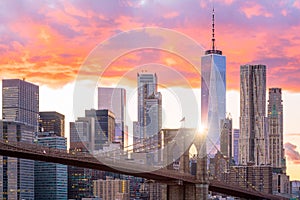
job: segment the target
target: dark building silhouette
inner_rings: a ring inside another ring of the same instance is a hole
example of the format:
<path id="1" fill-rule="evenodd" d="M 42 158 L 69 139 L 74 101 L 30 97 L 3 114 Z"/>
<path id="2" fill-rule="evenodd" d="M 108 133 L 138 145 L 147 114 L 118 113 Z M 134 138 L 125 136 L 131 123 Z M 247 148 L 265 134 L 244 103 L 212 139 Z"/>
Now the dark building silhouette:
<path id="1" fill-rule="evenodd" d="M 39 132 L 54 132 L 55 135 L 63 137 L 65 136 L 65 117 L 64 115 L 54 111 L 45 112 L 39 112 Z"/>

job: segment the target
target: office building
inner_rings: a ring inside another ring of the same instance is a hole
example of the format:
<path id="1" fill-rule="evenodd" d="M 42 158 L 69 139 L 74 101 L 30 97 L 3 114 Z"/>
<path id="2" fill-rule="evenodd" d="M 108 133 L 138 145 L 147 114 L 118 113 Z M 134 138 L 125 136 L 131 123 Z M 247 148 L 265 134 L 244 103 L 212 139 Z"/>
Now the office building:
<path id="1" fill-rule="evenodd" d="M 91 117 L 95 119 L 95 134 L 93 139 L 94 141 L 94 150 L 99 150 L 103 149 L 103 145 L 106 143 L 110 143 L 114 141 L 115 131 L 115 117 L 114 113 L 109 110 L 106 109 L 102 110 L 96 110 L 92 109 L 90 110 L 86 110 L 85 113 L 85 117 Z"/>
<path id="2" fill-rule="evenodd" d="M 146 137 L 148 138 L 158 134 L 162 126 L 162 98 L 161 93 L 158 92 L 158 93 L 148 96 L 148 97 L 146 100 L 145 98 L 146 116 Z"/>
<path id="3" fill-rule="evenodd" d="M 240 122 L 239 153 L 239 164 L 245 165 L 249 162 L 253 162 L 257 165 L 266 164 L 268 163 L 267 135 L 266 126 L 267 121 L 265 116 L 266 102 L 266 65 L 242 65 L 240 68 Z"/>
<path id="4" fill-rule="evenodd" d="M 7 139 L 9 141 L 18 141 L 32 143 L 34 139 L 34 134 L 38 129 L 39 95 L 39 88 L 38 86 L 23 80 L 15 79 L 6 79 L 2 81 L 2 111 L 3 123 L 1 129 L 3 138 Z M 2 159 L 3 163 L 3 175 L 1 180 L 3 185 L 3 199 L 34 199 L 34 161 L 25 159 L 7 157 L 3 156 Z"/>
<path id="5" fill-rule="evenodd" d="M 139 148 L 140 145 L 141 147 L 140 143 L 140 139 L 139 130 L 138 121 L 133 121 L 133 125 L 132 123 L 133 127 L 133 148 L 135 149 Z"/>
<path id="6" fill-rule="evenodd" d="M 128 141 L 126 140 L 127 136 L 126 127 L 125 122 L 126 124 L 126 90 L 122 88 L 109 88 L 99 87 L 98 90 L 98 109 L 101 110 L 105 109 L 110 110 L 114 113 L 115 117 L 115 133 L 113 142 L 117 142 L 121 143 L 123 147 L 128 145 Z"/>
<path id="7" fill-rule="evenodd" d="M 70 150 L 73 151 L 91 152 L 91 154 L 94 150 L 94 145 L 95 125 L 95 119 L 91 117 L 80 117 L 74 122 L 70 122 Z"/>
<path id="8" fill-rule="evenodd" d="M 291 193 L 293 198 L 300 198 L 300 181 L 291 181 Z"/>
<path id="9" fill-rule="evenodd" d="M 220 146 L 220 150 L 223 155 L 224 156 L 229 159 L 229 160 L 231 164 L 233 160 L 232 153 L 232 121 L 231 117 L 226 117 L 226 119 L 221 120 L 221 133 Z"/>
<path id="10" fill-rule="evenodd" d="M 283 113 L 282 96 L 282 92 L 281 88 L 269 88 L 268 112 L 268 139 L 269 161 L 273 169 L 273 194 L 282 195 L 290 195 L 290 184 L 289 177 L 286 173 L 286 161 L 284 153 L 283 140 Z"/>
<path id="11" fill-rule="evenodd" d="M 70 151 L 77 152 L 86 152 L 93 153 L 95 149 L 95 137 L 96 121 L 95 117 L 80 117 L 74 122 L 70 122 Z M 71 166 L 68 166 L 68 199 L 74 199 L 93 198 L 93 180 L 101 178 L 101 172 L 97 170 Z"/>
<path id="12" fill-rule="evenodd" d="M 85 168 L 70 166 L 68 166 L 68 199 L 73 199 L 92 198 L 93 196 L 93 187 L 92 183 L 93 179 L 93 171 L 94 170 Z"/>
<path id="13" fill-rule="evenodd" d="M 130 189 L 129 187 L 130 183 L 129 180 L 126 180 L 114 179 L 111 177 L 106 177 L 106 180 L 94 180 L 93 183 L 93 193 L 95 197 L 99 197 L 103 200 L 119 199 L 120 200 L 129 200 Z"/>
<path id="14" fill-rule="evenodd" d="M 74 122 L 70 122 L 70 151 L 79 152 L 93 152 L 93 137 L 95 129 L 95 119 L 90 117 L 81 117 Z M 79 167 L 72 166 L 68 166 L 68 199 L 77 199 L 93 197 L 92 190 L 92 169 L 88 169 Z"/>
<path id="15" fill-rule="evenodd" d="M 269 156 L 271 166 L 275 167 L 276 168 L 281 168 L 284 172 L 285 174 L 286 166 L 283 143 L 283 113 L 282 96 L 282 92 L 281 88 L 270 88 L 269 91 L 268 110 L 269 140 L 269 152 L 270 152 Z"/>
<path id="16" fill-rule="evenodd" d="M 68 181 L 67 166 L 65 165 L 59 164 L 40 161 L 35 161 L 35 199 L 44 200 L 49 200 L 47 199 L 56 200 L 67 200 L 67 191 L 68 185 L 67 187 Z M 66 138 L 59 136 L 52 132 L 38 132 L 37 143 L 40 145 L 46 146 L 50 148 L 54 148 L 63 150 L 67 150 L 67 143 Z"/>
<path id="17" fill-rule="evenodd" d="M 38 127 L 39 103 L 39 88 L 38 86 L 23 80 L 15 79 L 6 79 L 2 81 L 2 114 L 3 120 L 8 121 L 12 121 L 21 122 L 35 127 L 36 131 Z"/>
<path id="18" fill-rule="evenodd" d="M 288 175 L 281 173 L 277 173 L 273 171 L 272 177 L 273 183 L 273 189 L 272 187 L 273 194 L 280 195 L 289 195 L 291 192 L 290 180 Z"/>
<path id="19" fill-rule="evenodd" d="M 138 83 L 138 123 L 139 131 L 138 129 L 139 138 L 142 139 L 148 138 L 154 135 L 158 134 L 162 126 L 162 97 L 160 93 L 161 92 L 157 92 L 157 78 L 156 74 L 148 73 L 137 73 Z"/>
<path id="20" fill-rule="evenodd" d="M 249 166 L 231 166 L 229 172 L 228 179 L 223 182 L 225 182 L 231 185 L 237 185 L 242 188 L 247 189 L 254 189 L 257 191 L 272 194 L 272 168 L 271 166 L 263 165 L 259 166 L 251 165 L 253 166 L 247 165 Z"/>
<path id="21" fill-rule="evenodd" d="M 207 135 L 208 139 L 208 152 L 210 152 L 215 144 L 218 146 L 220 142 L 220 120 L 225 119 L 226 107 L 226 57 L 222 55 L 222 51 L 216 49 L 215 44 L 215 35 L 214 12 L 213 10 L 212 33 L 212 49 L 205 52 L 205 54 L 201 58 L 201 124 L 209 130 Z"/>
<path id="22" fill-rule="evenodd" d="M 25 199 L 34 200 L 34 161 L 32 160 L 23 159 L 12 157 L 4 156 L 0 156 L 0 199 Z M 0 121 L 0 137 L 7 141 L 20 142 L 25 142 L 32 143 L 34 138 L 34 131 L 36 127 L 19 122 L 7 121 Z"/>
<path id="23" fill-rule="evenodd" d="M 54 134 L 58 136 L 65 137 L 65 116 L 57 112 L 50 112 L 46 111 L 48 112 L 39 112 L 39 132 L 54 132 Z"/>
<path id="24" fill-rule="evenodd" d="M 239 162 L 238 158 L 239 156 L 239 129 L 233 129 L 233 157 L 235 165 L 237 165 Z"/>

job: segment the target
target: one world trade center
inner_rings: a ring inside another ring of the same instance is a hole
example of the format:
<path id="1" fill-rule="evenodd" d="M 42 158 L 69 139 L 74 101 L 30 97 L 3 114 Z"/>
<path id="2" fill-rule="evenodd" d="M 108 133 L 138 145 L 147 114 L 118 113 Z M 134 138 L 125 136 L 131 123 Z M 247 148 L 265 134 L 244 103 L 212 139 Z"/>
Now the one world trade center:
<path id="1" fill-rule="evenodd" d="M 215 44 L 215 36 L 214 11 L 213 9 L 212 22 L 212 48 L 204 53 L 206 54 L 201 57 L 201 120 L 202 126 L 206 127 L 208 132 L 207 137 L 208 154 L 215 145 L 219 147 L 220 137 L 220 126 L 221 119 L 225 119 L 226 107 L 226 57 L 222 55 L 222 51 L 216 49 Z"/>

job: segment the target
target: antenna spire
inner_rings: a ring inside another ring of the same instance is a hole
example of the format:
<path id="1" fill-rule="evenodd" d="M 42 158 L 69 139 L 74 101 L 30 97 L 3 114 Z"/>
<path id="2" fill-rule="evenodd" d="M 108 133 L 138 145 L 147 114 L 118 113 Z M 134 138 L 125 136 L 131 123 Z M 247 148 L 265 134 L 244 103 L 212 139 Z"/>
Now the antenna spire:
<path id="1" fill-rule="evenodd" d="M 214 6 L 213 4 L 212 15 L 212 40 L 211 38 L 212 44 L 212 48 L 209 50 L 205 51 L 205 55 L 214 54 L 222 55 L 222 51 L 221 50 L 217 50 L 215 44 L 215 39 L 216 41 L 215 36 L 215 13 Z"/>
<path id="2" fill-rule="evenodd" d="M 213 6 L 212 19 L 212 50 L 215 51 L 215 20 L 214 15 L 215 13 L 214 8 Z"/>

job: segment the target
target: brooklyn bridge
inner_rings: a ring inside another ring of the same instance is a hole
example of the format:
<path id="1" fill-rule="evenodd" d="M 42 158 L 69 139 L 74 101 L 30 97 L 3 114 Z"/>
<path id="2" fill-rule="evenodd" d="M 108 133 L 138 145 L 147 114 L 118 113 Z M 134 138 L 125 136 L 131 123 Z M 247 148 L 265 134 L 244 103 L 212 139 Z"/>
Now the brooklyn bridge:
<path id="1" fill-rule="evenodd" d="M 175 143 L 170 142 L 161 153 L 164 156 L 165 164 L 159 165 L 149 165 L 141 159 L 135 159 L 135 155 L 142 155 L 149 145 L 140 146 L 136 149 L 131 149 L 129 153 L 125 151 L 117 150 L 113 150 L 96 154 L 91 154 L 87 152 L 60 150 L 60 149 L 50 148 L 36 144 L 4 140 L 0 140 L 0 155 L 5 156 L 27 159 L 43 161 L 99 170 L 135 176 L 144 178 L 161 183 L 162 187 L 162 200 L 176 200 L 185 199 L 189 200 L 206 199 L 209 191 L 216 193 L 239 197 L 242 199 L 268 199 L 273 200 L 285 198 L 262 192 L 250 184 L 246 183 L 247 187 L 241 187 L 237 185 L 229 184 L 217 178 L 208 175 L 207 166 L 207 159 L 206 146 L 202 135 L 196 135 L 191 143 L 184 144 L 184 142 L 179 143 L 184 150 L 180 158 L 180 166 L 178 170 L 171 167 L 173 158 L 171 156 Z M 189 163 L 189 147 L 194 144 L 197 150 L 196 161 L 196 173 L 192 175 Z"/>

